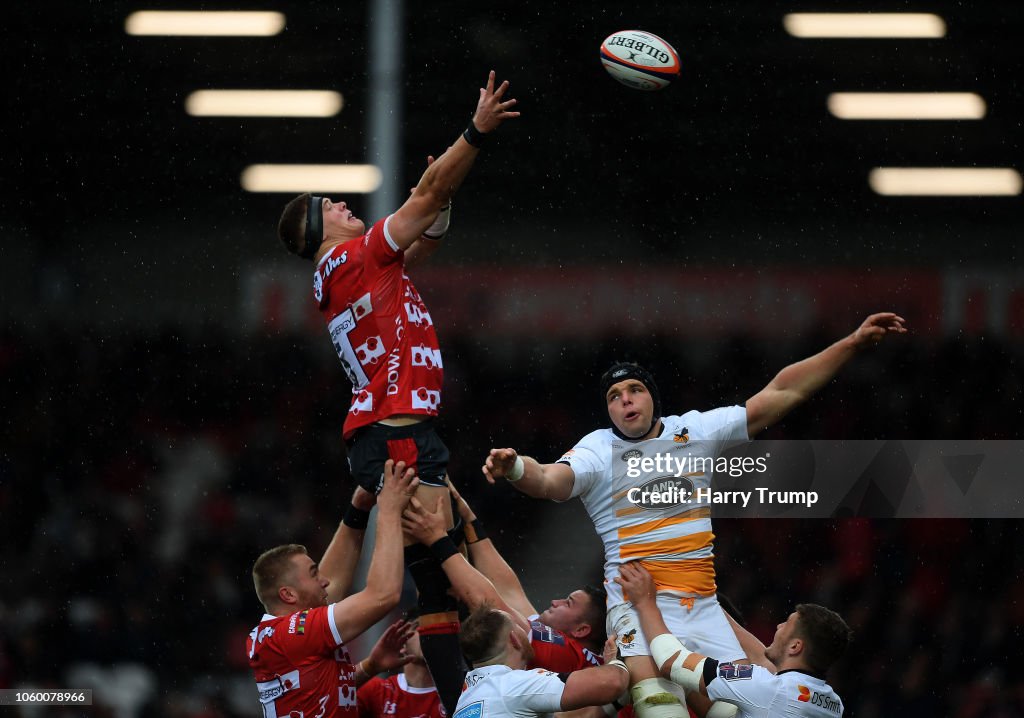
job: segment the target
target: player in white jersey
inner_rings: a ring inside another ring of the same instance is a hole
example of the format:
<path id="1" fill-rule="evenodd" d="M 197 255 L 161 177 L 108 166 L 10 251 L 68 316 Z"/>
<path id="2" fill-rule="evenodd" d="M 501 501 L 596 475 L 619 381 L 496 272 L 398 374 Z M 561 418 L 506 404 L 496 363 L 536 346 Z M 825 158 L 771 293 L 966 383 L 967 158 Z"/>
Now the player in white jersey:
<path id="1" fill-rule="evenodd" d="M 850 640 L 850 629 L 840 616 L 831 610 L 815 604 L 800 604 L 777 629 L 771 645 L 755 649 L 757 665 L 724 662 L 690 651 L 669 631 L 657 606 L 654 578 L 638 563 L 623 564 L 616 583 L 624 589 L 638 614 L 644 631 L 650 640 L 653 657 L 663 676 L 682 686 L 687 692 L 696 691 L 713 700 L 727 702 L 737 706 L 740 718 L 766 718 L 773 716 L 812 718 L 837 718 L 843 714 L 843 702 L 824 678 L 827 670 L 844 652 Z"/>
<path id="2" fill-rule="evenodd" d="M 554 673 L 543 669 L 525 670 L 533 656 L 532 644 L 525 630 L 504 611 L 485 605 L 477 608 L 463 624 L 460 642 L 464 655 L 473 667 L 466 675 L 465 689 L 460 698 L 454 718 L 527 718 L 611 703 L 627 689 L 628 672 L 623 662 L 616 659 L 615 641 L 610 638 L 605 645 L 605 664 L 565 674 Z"/>
<path id="3" fill-rule="evenodd" d="M 581 497 L 605 545 L 608 598 L 608 634 L 619 634 L 620 650 L 631 673 L 634 705 L 639 718 L 680 718 L 686 710 L 671 698 L 672 688 L 660 678 L 634 611 L 613 582 L 621 563 L 638 559 L 654 575 L 659 591 L 659 605 L 671 630 L 686 641 L 691 649 L 727 662 L 745 656 L 715 598 L 715 587 L 710 507 L 691 500 L 640 508 L 629 491 L 645 488 L 670 489 L 679 495 L 711 484 L 719 452 L 733 442 L 745 441 L 778 421 L 828 383 L 848 361 L 889 334 L 905 334 L 904 319 L 889 312 L 869 315 L 856 331 L 813 356 L 786 367 L 742 406 L 723 407 L 706 412 L 691 411 L 678 416 L 663 416 L 657 387 L 651 374 L 635 364 L 616 364 L 602 378 L 602 391 L 612 426 L 587 435 L 555 463 L 542 464 L 509 448 L 491 450 L 482 471 L 490 482 L 502 476 L 527 495 L 561 501 Z M 663 452 L 669 462 L 687 459 L 695 471 L 630 472 L 630 460 L 641 462 Z"/>

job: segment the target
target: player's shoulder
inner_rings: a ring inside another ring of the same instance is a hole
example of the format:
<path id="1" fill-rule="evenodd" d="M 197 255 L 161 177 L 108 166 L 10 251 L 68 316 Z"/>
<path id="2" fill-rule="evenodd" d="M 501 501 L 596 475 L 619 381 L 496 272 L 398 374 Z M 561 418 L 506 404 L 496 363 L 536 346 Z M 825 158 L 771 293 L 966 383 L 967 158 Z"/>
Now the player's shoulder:
<path id="1" fill-rule="evenodd" d="M 616 437 L 610 428 L 601 428 L 590 432 L 581 438 L 576 445 L 577 447 L 598 448 L 607 448 Z"/>

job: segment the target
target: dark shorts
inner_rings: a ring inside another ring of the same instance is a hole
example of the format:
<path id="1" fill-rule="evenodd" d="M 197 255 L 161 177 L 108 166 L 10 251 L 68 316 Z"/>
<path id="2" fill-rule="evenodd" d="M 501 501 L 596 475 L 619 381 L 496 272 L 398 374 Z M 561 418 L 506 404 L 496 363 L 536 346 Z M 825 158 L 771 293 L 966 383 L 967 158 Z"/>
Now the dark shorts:
<path id="1" fill-rule="evenodd" d="M 418 423 L 405 426 L 390 426 L 374 424 L 358 429 L 347 444 L 348 463 L 351 473 L 361 487 L 375 494 L 379 492 L 383 484 L 383 468 L 386 460 L 405 461 L 407 465 L 415 468 L 422 485 L 444 487 L 449 454 L 449 450 L 436 433 L 432 418 Z"/>

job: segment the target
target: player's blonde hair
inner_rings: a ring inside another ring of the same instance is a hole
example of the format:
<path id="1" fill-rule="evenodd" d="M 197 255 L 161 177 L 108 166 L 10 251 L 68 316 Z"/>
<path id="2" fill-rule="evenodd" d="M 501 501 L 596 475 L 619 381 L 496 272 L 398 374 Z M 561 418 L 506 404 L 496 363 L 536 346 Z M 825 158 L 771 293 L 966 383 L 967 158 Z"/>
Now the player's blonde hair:
<path id="1" fill-rule="evenodd" d="M 293 568 L 291 557 L 297 555 L 309 555 L 306 547 L 299 544 L 285 544 L 268 550 L 259 556 L 253 566 L 252 573 L 255 590 L 259 599 L 267 611 L 271 612 L 272 606 L 278 602 L 277 593 L 279 588 L 290 578 L 290 574 Z"/>

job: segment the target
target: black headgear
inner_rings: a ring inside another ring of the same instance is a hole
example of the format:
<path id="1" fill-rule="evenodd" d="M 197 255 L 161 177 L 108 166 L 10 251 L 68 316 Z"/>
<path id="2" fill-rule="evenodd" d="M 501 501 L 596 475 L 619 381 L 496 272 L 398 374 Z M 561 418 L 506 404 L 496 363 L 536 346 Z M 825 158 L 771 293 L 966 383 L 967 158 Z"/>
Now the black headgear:
<path id="1" fill-rule="evenodd" d="M 299 255 L 310 260 L 314 258 L 323 240 L 323 216 L 322 211 L 324 198 L 312 194 L 307 208 L 307 212 L 304 242 L 304 249 Z"/>
<path id="2" fill-rule="evenodd" d="M 611 386 L 629 379 L 635 379 L 644 384 L 651 396 L 653 404 L 653 411 L 652 422 L 648 431 L 655 426 L 661 416 L 661 404 L 659 391 L 652 374 L 642 367 L 634 363 L 624 362 L 619 362 L 610 367 L 602 376 L 600 380 L 601 392 L 601 397 L 607 407 L 607 393 Z M 612 430 L 619 437 L 628 440 L 636 440 L 625 435 L 613 423 Z"/>

